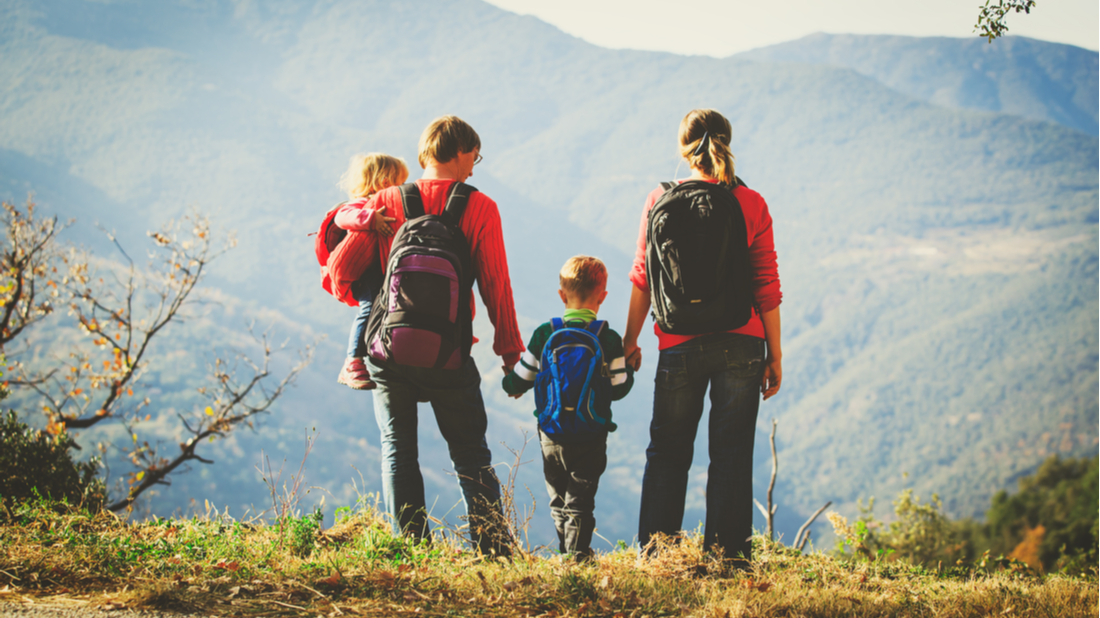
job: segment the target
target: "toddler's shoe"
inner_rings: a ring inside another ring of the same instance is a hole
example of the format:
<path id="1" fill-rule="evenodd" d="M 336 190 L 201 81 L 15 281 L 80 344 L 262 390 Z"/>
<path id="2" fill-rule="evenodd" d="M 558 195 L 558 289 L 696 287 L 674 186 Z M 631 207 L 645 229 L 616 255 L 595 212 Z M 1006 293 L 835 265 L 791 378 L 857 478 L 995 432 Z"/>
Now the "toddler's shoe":
<path id="1" fill-rule="evenodd" d="M 376 388 L 376 383 L 371 380 L 369 372 L 366 367 L 363 359 L 356 357 L 348 357 L 337 379 L 337 382 L 348 386 L 353 389 L 360 390 L 370 390 Z"/>

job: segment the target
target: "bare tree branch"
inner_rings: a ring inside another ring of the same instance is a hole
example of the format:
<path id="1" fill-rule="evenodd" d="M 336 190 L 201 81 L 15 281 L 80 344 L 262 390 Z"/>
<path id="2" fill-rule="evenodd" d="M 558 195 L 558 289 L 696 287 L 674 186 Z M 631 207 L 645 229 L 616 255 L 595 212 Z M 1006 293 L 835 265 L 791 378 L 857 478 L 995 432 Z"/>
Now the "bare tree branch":
<path id="1" fill-rule="evenodd" d="M 203 442 L 213 438 L 223 437 L 242 424 L 250 424 L 251 417 L 267 411 L 272 405 L 296 379 L 299 374 L 312 360 L 313 345 L 309 346 L 301 354 L 299 360 L 270 392 L 264 388 L 263 382 L 269 375 L 269 368 L 273 352 L 267 344 L 266 333 L 263 337 L 263 362 L 258 366 L 245 356 L 240 359 L 252 367 L 253 373 L 250 378 L 238 384 L 234 375 L 223 368 L 224 362 L 219 358 L 215 358 L 209 380 L 217 386 L 213 389 L 202 389 L 204 394 L 217 395 L 211 405 L 196 413 L 198 420 L 194 426 L 184 419 L 184 424 L 193 436 L 179 445 L 180 453 L 171 459 L 158 456 L 156 450 L 147 444 L 131 452 L 131 459 L 139 470 L 130 475 L 130 488 L 126 496 L 107 507 L 115 512 L 130 507 L 140 494 L 156 484 L 163 484 L 163 480 L 179 466 L 193 459 L 206 464 L 215 463 L 197 454 L 197 449 Z"/>
<path id="2" fill-rule="evenodd" d="M 816 519 L 819 516 L 833 503 L 829 501 L 815 512 L 799 529 L 796 535 L 793 546 L 801 552 L 808 541 L 810 536 L 810 532 L 809 528 Z"/>
<path id="3" fill-rule="evenodd" d="M 753 501 L 764 516 L 766 520 L 768 539 L 774 542 L 774 515 L 777 509 L 777 505 L 773 503 L 773 493 L 777 476 L 778 464 L 777 453 L 775 443 L 777 420 L 773 418 L 770 436 L 770 441 L 772 460 L 772 469 L 769 486 L 767 492 L 767 509 L 755 499 Z"/>
<path id="4" fill-rule="evenodd" d="M 44 301 L 39 286 L 47 288 L 46 296 L 55 298 L 59 295 L 57 283 L 52 276 L 57 273 L 57 266 L 65 261 L 56 243 L 56 235 L 64 226 L 59 225 L 56 217 L 35 220 L 35 202 L 29 197 L 24 211 L 6 201 L 2 204 L 6 238 L 0 260 L 0 352 L 10 342 L 20 336 L 25 329 L 52 313 L 53 307 L 48 297 Z"/>
<path id="5" fill-rule="evenodd" d="M 197 389 L 208 404 L 178 418 L 190 436 L 173 456 L 161 456 L 156 445 L 140 442 L 138 424 L 151 418 L 137 414 L 150 403 L 150 397 L 136 397 L 134 393 L 150 361 L 153 341 L 171 323 L 183 320 L 186 307 L 197 299 L 196 291 L 209 263 L 234 246 L 232 236 L 217 250 L 212 246 L 209 220 L 198 213 L 167 225 L 160 231 L 148 233 L 154 243 L 148 267 L 138 268 L 113 234 L 107 233 L 127 264 L 98 261 L 100 273 L 92 269 L 92 257 L 72 249 L 65 253 L 55 237 L 59 228 L 56 218 L 35 220 L 33 201 L 28 200 L 25 212 L 4 202 L 7 243 L 0 255 L 0 350 L 53 310 L 48 298 L 59 298 L 62 292 L 81 333 L 92 346 L 76 344 L 47 368 L 35 371 L 18 359 L 13 360 L 11 385 L 26 388 L 37 396 L 48 419 L 47 430 L 54 434 L 91 427 L 109 418 L 122 423 L 134 444 L 118 447 L 134 467 L 125 496 L 107 507 L 114 511 L 126 509 L 149 487 L 169 484 L 169 475 L 188 462 L 214 463 L 198 453 L 199 445 L 225 436 L 239 427 L 252 427 L 252 416 L 267 412 L 312 359 L 313 344 L 299 352 L 299 360 L 272 387 L 272 357 L 287 346 L 272 347 L 269 333 L 252 337 L 263 353 L 258 363 L 242 352 L 231 365 L 221 357 L 213 358 L 207 385 Z M 58 265 L 66 269 L 57 283 Z"/>

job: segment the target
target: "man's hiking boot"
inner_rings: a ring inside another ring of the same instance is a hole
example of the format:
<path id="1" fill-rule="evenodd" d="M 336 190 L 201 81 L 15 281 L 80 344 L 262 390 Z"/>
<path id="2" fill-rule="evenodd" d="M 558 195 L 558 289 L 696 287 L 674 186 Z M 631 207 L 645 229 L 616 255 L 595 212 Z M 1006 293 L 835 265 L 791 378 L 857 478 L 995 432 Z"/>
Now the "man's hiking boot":
<path id="1" fill-rule="evenodd" d="M 370 379 L 370 375 L 362 358 L 354 357 L 348 357 L 337 379 L 338 383 L 344 384 L 353 389 L 360 390 L 370 390 L 376 388 L 376 383 Z"/>

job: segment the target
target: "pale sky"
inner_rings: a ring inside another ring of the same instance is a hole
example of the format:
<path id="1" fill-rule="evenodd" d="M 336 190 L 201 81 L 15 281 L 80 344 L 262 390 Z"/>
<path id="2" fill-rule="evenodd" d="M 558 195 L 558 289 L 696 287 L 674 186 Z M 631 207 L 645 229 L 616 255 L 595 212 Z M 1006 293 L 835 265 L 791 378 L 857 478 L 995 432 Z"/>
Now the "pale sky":
<path id="1" fill-rule="evenodd" d="M 982 0 L 493 0 L 487 2 L 512 12 L 536 16 L 570 34 L 602 47 L 653 50 L 724 57 L 745 50 L 792 40 L 816 32 L 924 36 L 977 37 L 973 30 Z M 1100 0 L 1037 0 L 1030 14 L 1011 13 L 1006 20 L 1010 34 L 1058 42 L 1096 50 L 1100 47 Z"/>

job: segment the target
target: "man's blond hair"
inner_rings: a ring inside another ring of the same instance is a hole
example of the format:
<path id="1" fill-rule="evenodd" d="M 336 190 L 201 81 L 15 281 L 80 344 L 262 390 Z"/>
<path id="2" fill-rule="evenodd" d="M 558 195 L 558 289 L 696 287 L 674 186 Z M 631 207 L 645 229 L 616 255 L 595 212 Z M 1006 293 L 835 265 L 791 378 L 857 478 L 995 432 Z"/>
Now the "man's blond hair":
<path id="1" fill-rule="evenodd" d="M 594 293 L 606 286 L 608 276 L 606 267 L 600 259 L 591 256 L 579 255 L 571 258 L 564 264 L 559 274 L 559 282 L 562 290 L 583 299 L 587 299 Z"/>
<path id="2" fill-rule="evenodd" d="M 418 160 L 422 168 L 426 168 L 429 161 L 433 160 L 438 163 L 446 163 L 454 159 L 460 153 L 468 153 L 480 148 L 481 144 L 478 134 L 468 123 L 453 115 L 448 115 L 435 119 L 423 132 L 419 141 Z"/>

